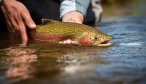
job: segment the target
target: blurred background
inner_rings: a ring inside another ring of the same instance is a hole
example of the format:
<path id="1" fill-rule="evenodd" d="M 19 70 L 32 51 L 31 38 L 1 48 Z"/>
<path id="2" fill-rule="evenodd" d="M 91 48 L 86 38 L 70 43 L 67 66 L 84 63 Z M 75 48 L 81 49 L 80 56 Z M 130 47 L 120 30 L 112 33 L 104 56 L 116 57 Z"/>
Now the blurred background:
<path id="1" fill-rule="evenodd" d="M 126 15 L 141 14 L 145 14 L 146 12 L 146 4 L 145 6 L 146 1 L 144 0 L 101 0 L 101 2 L 103 9 L 104 13 L 103 11 L 103 16 L 105 17 L 109 17 L 122 16 Z"/>

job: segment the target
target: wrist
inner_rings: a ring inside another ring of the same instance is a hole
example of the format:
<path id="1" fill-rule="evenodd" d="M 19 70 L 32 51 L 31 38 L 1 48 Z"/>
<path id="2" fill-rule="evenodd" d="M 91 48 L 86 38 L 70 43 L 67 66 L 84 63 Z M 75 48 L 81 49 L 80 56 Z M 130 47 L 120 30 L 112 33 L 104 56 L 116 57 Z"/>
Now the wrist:
<path id="1" fill-rule="evenodd" d="M 67 13 L 62 16 L 62 21 L 65 22 L 71 22 L 78 23 L 82 24 L 84 17 L 85 16 L 81 13 L 77 11 L 74 11 Z"/>

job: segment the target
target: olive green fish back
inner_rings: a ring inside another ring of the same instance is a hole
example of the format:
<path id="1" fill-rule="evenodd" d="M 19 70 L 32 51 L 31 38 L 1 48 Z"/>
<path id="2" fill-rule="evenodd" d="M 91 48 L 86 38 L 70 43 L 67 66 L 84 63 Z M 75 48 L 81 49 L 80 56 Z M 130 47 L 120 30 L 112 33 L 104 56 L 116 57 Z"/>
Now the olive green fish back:
<path id="1" fill-rule="evenodd" d="M 58 34 L 73 35 L 77 35 L 75 36 L 80 35 L 84 32 L 88 31 L 89 33 L 89 31 L 94 32 L 94 28 L 86 25 L 83 25 L 75 23 L 63 22 L 55 21 L 51 21 L 45 24 L 38 25 L 36 31 L 40 33 L 45 33 L 54 34 Z"/>

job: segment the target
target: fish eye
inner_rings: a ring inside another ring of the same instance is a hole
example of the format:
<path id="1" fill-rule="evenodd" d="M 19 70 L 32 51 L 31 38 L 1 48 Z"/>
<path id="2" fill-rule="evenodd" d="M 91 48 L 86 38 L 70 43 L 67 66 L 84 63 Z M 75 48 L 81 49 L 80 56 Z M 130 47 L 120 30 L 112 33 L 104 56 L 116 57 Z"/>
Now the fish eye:
<path id="1" fill-rule="evenodd" d="M 98 37 L 96 36 L 95 35 L 94 40 L 98 40 Z"/>
<path id="2" fill-rule="evenodd" d="M 97 40 L 99 38 L 96 37 L 93 39 Z"/>

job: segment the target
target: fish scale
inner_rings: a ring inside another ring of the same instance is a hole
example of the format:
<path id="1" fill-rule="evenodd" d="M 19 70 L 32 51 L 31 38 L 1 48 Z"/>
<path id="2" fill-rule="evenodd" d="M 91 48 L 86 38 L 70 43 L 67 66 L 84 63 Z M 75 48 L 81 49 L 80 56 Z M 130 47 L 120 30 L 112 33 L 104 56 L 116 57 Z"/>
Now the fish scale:
<path id="1" fill-rule="evenodd" d="M 84 32 L 89 31 L 87 32 L 91 31 L 89 32 L 94 32 L 94 29 L 93 28 L 89 26 L 85 26 L 80 24 L 75 23 L 63 22 L 59 23 L 61 22 L 55 23 L 56 22 L 49 24 L 49 22 L 47 26 L 47 24 L 42 26 L 40 27 L 42 28 L 37 28 L 37 32 L 42 33 L 58 34 L 75 35 L 80 35 Z"/>
<path id="2" fill-rule="evenodd" d="M 104 43 L 112 39 L 111 38 L 109 35 L 108 35 L 93 27 L 87 25 L 75 23 L 65 22 L 50 20 L 46 19 L 42 21 L 42 24 L 38 25 L 37 25 L 36 29 L 35 34 L 32 35 L 32 37 L 33 37 L 40 40 L 44 39 L 49 41 L 50 40 L 55 40 L 55 38 L 58 42 L 59 41 L 67 39 L 72 39 L 74 41 L 80 42 L 81 44 L 96 45 L 96 46 L 102 43 Z"/>

